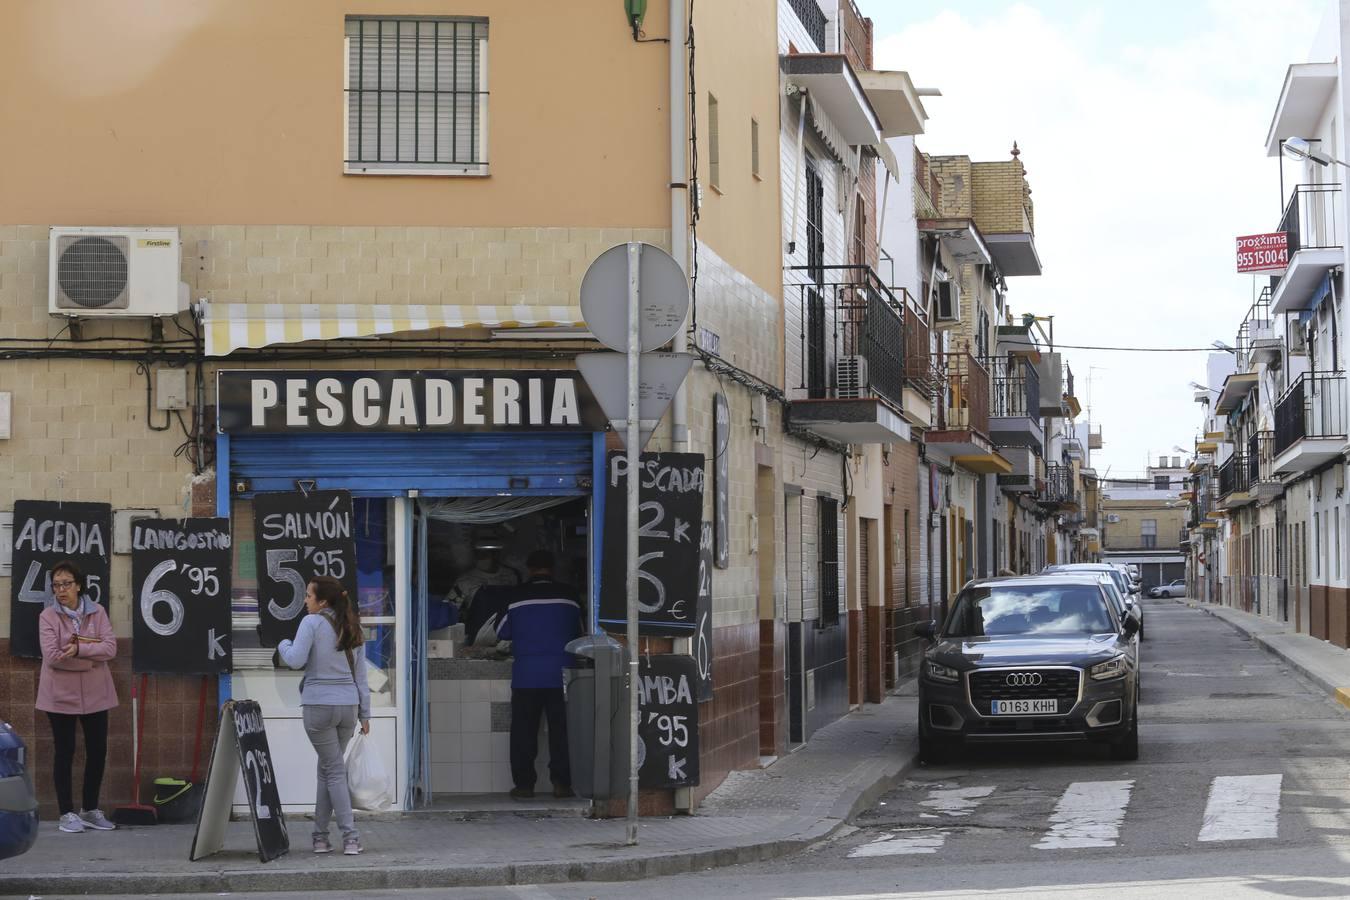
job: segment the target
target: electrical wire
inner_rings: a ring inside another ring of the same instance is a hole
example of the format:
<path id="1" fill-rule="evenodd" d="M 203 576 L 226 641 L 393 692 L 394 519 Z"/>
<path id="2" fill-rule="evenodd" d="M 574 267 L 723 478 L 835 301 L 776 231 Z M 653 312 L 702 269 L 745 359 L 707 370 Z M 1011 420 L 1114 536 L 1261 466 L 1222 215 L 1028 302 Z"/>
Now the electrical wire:
<path id="1" fill-rule="evenodd" d="M 1217 347 L 1135 347 L 1057 344 L 1053 345 L 1055 350 L 1062 349 L 1089 350 L 1121 352 L 1172 353 L 1207 352 L 1230 352 Z"/>
<path id="2" fill-rule="evenodd" d="M 686 44 L 688 48 L 689 94 L 689 105 L 688 114 L 691 169 L 688 176 L 690 187 L 687 195 L 693 198 L 690 207 L 690 219 L 692 260 L 690 271 L 690 290 L 691 302 L 689 332 L 696 332 L 698 317 L 698 297 L 697 290 L 699 271 L 699 255 L 697 229 L 701 211 L 701 203 L 698 192 L 699 185 L 698 174 L 697 99 L 695 65 L 696 52 L 694 22 L 694 0 L 689 0 L 688 17 L 688 34 Z"/>

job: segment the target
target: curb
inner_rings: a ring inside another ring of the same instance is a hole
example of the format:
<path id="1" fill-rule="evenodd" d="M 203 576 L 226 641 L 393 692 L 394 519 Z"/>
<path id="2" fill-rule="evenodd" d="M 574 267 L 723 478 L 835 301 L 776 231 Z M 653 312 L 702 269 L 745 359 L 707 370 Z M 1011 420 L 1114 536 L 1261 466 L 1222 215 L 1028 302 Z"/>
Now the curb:
<path id="1" fill-rule="evenodd" d="M 788 837 L 772 838 L 736 846 L 666 853 L 638 848 L 638 856 L 587 861 L 561 861 L 491 865 L 407 865 L 384 868 L 289 869 L 265 867 L 166 873 L 41 873 L 0 875 L 0 895 L 220 893 L 333 890 L 343 891 L 502 886 L 592 881 L 617 882 L 692 873 L 703 870 L 773 860 L 807 848 L 837 832 L 847 821 L 897 784 L 918 762 L 912 746 L 891 745 L 884 749 L 898 749 L 895 766 L 860 789 L 850 801 L 846 793 L 837 800 L 827 815 Z M 621 853 L 630 848 L 615 843 L 611 852 Z"/>
<path id="2" fill-rule="evenodd" d="M 1241 634 L 1249 638 L 1263 650 L 1286 664 L 1306 679 L 1328 693 L 1331 699 L 1350 710 L 1350 688 L 1342 687 L 1317 674 L 1284 651 L 1271 643 L 1266 636 L 1247 629 L 1241 622 L 1230 619 L 1205 605 L 1187 600 L 1185 604 L 1225 623 Z"/>

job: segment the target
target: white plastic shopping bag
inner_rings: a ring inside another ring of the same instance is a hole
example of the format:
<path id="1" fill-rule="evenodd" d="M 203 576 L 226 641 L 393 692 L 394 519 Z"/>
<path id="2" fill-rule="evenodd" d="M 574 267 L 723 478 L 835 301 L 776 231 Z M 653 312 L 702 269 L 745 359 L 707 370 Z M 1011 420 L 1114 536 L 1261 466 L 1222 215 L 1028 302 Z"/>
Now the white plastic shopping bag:
<path id="1" fill-rule="evenodd" d="M 349 742 L 345 755 L 348 782 L 353 808 L 371 811 L 386 811 L 394 804 L 392 779 L 384 765 L 374 741 L 358 731 Z"/>

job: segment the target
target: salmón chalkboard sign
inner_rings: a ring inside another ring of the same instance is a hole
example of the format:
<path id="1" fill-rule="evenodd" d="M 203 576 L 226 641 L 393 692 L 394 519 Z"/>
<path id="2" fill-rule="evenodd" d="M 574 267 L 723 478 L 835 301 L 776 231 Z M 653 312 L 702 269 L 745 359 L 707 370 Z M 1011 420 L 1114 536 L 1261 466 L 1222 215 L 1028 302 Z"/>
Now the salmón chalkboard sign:
<path id="1" fill-rule="evenodd" d="M 54 601 L 51 585 L 51 566 L 68 559 L 79 567 L 85 578 L 85 596 L 109 609 L 109 555 L 111 551 L 111 505 L 100 503 L 17 500 L 13 510 L 10 649 L 13 656 L 40 657 L 38 619 L 45 607 Z"/>
<path id="2" fill-rule="evenodd" d="M 258 609 L 262 644 L 274 647 L 283 639 L 293 639 L 305 612 L 304 598 L 308 583 L 317 576 L 330 576 L 340 580 L 351 598 L 357 598 L 356 562 L 351 495 L 348 491 L 313 491 L 306 492 L 257 494 L 253 499 L 258 582 Z"/>
<path id="3" fill-rule="evenodd" d="M 143 519 L 132 523 L 132 592 L 133 670 L 139 673 L 217 674 L 231 671 L 230 611 L 231 535 L 228 518 Z"/>
<path id="4" fill-rule="evenodd" d="M 640 659 L 639 674 L 639 785 L 644 788 L 671 788 L 697 786 L 700 778 L 698 705 L 695 693 L 699 677 L 697 662 L 692 657 L 677 655 L 659 655 Z"/>
<path id="5" fill-rule="evenodd" d="M 261 708 L 255 700 L 228 700 L 221 709 L 220 725 L 209 765 L 205 793 L 189 857 L 195 862 L 222 850 L 235 790 L 241 777 L 254 830 L 260 859 L 267 862 L 289 852 L 289 839 Z"/>
<path id="6" fill-rule="evenodd" d="M 697 600 L 697 633 L 694 639 L 694 658 L 697 664 L 699 677 L 698 686 L 698 701 L 707 701 L 713 699 L 712 658 L 713 654 L 712 610 L 713 527 L 711 523 L 704 522 L 701 527 Z"/>
<path id="7" fill-rule="evenodd" d="M 696 598 L 704 479 L 704 458 L 698 453 L 643 453 L 639 462 L 638 599 L 640 634 L 691 636 L 697 629 Z M 624 452 L 616 451 L 607 455 L 600 618 L 604 624 L 617 625 L 626 622 L 627 462 Z"/>

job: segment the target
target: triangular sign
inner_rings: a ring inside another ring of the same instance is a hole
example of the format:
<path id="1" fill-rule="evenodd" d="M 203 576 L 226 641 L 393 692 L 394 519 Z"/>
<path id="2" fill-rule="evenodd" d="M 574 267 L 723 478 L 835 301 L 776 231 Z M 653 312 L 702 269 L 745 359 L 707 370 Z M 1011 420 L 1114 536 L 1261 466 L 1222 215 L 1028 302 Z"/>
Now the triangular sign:
<path id="1" fill-rule="evenodd" d="M 694 357 L 686 353 L 644 353 L 639 356 L 639 393 L 640 449 L 644 447 L 692 367 Z M 627 356 L 621 353 L 597 352 L 577 355 L 575 363 L 620 439 L 627 441 Z"/>

